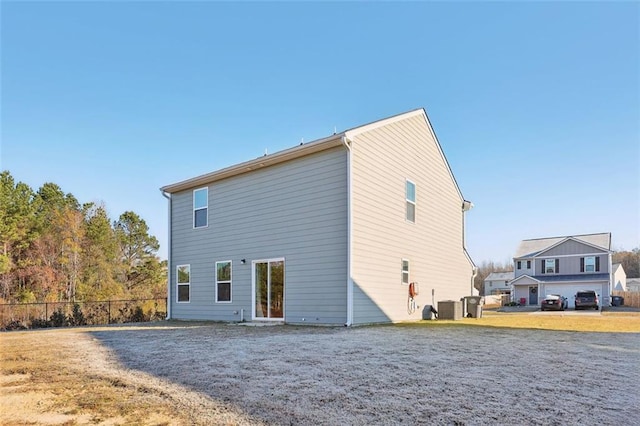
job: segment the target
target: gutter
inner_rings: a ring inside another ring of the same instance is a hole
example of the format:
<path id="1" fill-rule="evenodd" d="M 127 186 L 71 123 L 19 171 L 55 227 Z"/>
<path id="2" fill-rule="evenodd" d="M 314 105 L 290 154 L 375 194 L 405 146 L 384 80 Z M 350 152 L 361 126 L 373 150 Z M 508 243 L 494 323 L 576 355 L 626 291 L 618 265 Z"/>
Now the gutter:
<path id="1" fill-rule="evenodd" d="M 351 326 L 353 323 L 353 306 L 354 308 L 353 291 L 352 264 L 352 245 L 353 237 L 352 214 L 352 155 L 351 142 L 346 136 L 342 136 L 341 140 L 347 151 L 347 189 L 348 193 L 347 198 L 347 278 L 347 320 L 344 326 Z"/>
<path id="2" fill-rule="evenodd" d="M 168 246 L 167 269 L 167 315 L 165 319 L 167 320 L 171 319 L 171 265 L 172 253 L 171 249 L 172 245 L 171 238 L 171 220 L 172 202 L 171 195 L 166 193 L 164 190 L 160 189 L 162 196 L 168 200 Z"/>
<path id="3" fill-rule="evenodd" d="M 161 191 L 168 193 L 173 193 L 199 186 L 204 186 L 220 180 L 225 179 L 241 174 L 278 164 L 318 152 L 340 146 L 345 133 L 335 135 L 322 139 L 306 143 L 281 151 L 241 163 L 203 175 L 162 187 Z"/>

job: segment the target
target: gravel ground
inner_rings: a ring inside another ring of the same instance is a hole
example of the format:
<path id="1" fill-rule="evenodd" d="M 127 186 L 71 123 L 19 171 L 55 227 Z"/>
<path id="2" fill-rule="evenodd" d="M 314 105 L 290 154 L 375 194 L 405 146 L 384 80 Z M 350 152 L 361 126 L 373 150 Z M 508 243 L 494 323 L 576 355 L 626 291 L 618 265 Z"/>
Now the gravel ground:
<path id="1" fill-rule="evenodd" d="M 107 348 L 109 360 L 191 390 L 242 415 L 246 423 L 318 425 L 465 424 L 579 424 L 640 425 L 640 335 L 631 333 L 587 333 L 466 327 L 383 326 L 352 328 L 320 328 L 287 326 L 253 327 L 217 324 L 206 324 L 132 330 L 112 330 L 91 332 L 93 336 Z"/>

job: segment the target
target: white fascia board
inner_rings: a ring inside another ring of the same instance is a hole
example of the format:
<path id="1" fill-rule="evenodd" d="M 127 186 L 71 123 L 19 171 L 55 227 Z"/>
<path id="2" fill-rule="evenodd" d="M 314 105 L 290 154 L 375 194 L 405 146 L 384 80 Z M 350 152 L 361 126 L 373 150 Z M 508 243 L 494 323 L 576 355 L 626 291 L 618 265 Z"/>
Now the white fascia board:
<path id="1" fill-rule="evenodd" d="M 268 155 L 260 157 L 206 174 L 162 187 L 161 190 L 167 193 L 173 193 L 200 186 L 207 185 L 220 180 L 285 162 L 335 147 L 341 146 L 343 133 L 333 135 L 329 137 L 317 140 Z"/>
<path id="2" fill-rule="evenodd" d="M 525 277 L 537 282 L 538 283 L 543 283 L 543 281 L 541 281 L 529 275 L 525 274 L 523 275 L 522 275 L 509 282 L 509 285 L 513 285 L 519 280 L 525 278 Z"/>

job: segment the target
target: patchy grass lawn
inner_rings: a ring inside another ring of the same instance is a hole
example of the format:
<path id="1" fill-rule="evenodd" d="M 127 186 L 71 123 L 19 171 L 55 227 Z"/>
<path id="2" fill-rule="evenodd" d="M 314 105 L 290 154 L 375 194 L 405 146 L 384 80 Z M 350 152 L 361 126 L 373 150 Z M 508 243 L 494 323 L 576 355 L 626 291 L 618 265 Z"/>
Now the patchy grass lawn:
<path id="1" fill-rule="evenodd" d="M 75 425 L 80 424 L 123 425 L 182 425 L 205 424 L 240 424 L 244 419 L 231 413 L 224 407 L 217 406 L 199 395 L 187 389 L 169 385 L 145 374 L 130 372 L 113 362 L 111 355 L 91 337 L 90 331 L 114 328 L 98 328 L 41 330 L 33 331 L 0 333 L 0 383 L 2 390 L 0 397 L 0 424 L 8 426 L 29 425 Z M 200 413 L 195 416 L 190 408 L 191 403 L 207 409 L 217 418 L 217 422 L 209 423 Z M 136 327 L 143 334 L 144 328 Z M 190 403 L 185 403 L 185 399 L 190 399 Z"/>
<path id="2" fill-rule="evenodd" d="M 508 313 L 484 311 L 482 318 L 465 318 L 456 321 L 448 320 L 424 321 L 417 323 L 403 323 L 403 325 L 414 325 L 431 327 L 450 326 L 473 326 L 548 330 L 586 332 L 613 332 L 640 333 L 640 313 L 634 312 L 597 313 L 568 311 L 553 313 L 528 312 L 524 313 Z"/>

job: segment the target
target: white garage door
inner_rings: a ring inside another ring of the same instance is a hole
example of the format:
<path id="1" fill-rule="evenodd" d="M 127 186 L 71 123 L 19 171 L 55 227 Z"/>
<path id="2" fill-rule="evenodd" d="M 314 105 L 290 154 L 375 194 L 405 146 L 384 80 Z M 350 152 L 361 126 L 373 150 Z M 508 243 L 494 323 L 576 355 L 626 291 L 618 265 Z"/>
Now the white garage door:
<path id="1" fill-rule="evenodd" d="M 564 284 L 546 284 L 544 295 L 553 294 L 559 294 L 567 298 L 569 308 L 575 308 L 575 295 L 578 291 L 587 290 L 594 290 L 598 295 L 599 303 L 602 307 L 603 284 L 594 284 L 592 283 L 586 284 L 566 283 Z"/>

